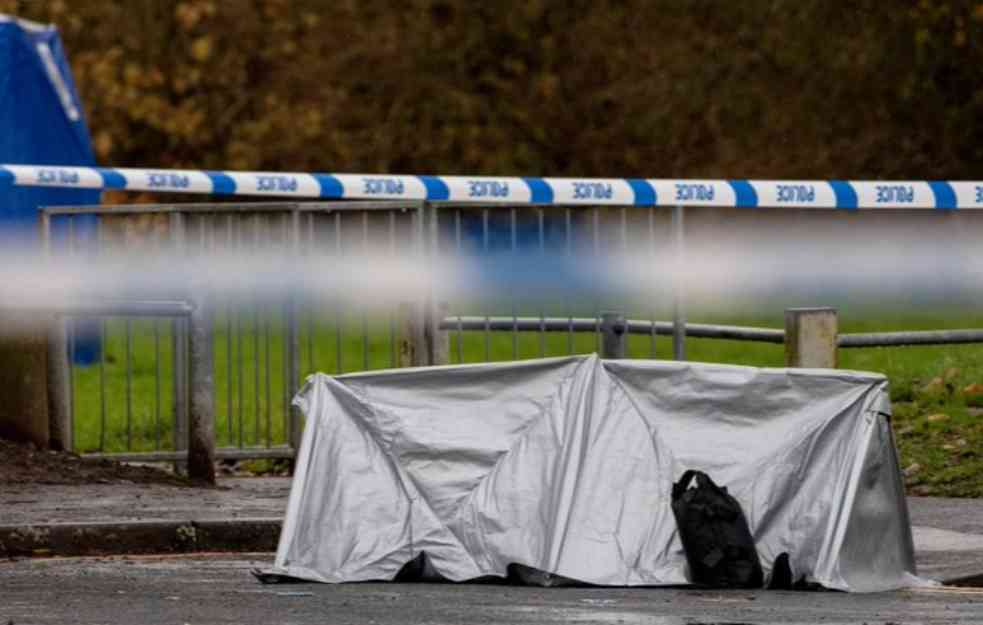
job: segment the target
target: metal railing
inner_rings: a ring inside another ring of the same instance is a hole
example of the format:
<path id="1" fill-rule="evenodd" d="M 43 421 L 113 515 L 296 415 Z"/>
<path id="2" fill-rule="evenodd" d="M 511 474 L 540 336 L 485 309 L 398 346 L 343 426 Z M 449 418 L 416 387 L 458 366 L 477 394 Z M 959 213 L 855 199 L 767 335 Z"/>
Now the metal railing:
<path id="1" fill-rule="evenodd" d="M 411 252 L 441 264 L 452 254 L 492 255 L 521 249 L 546 254 L 602 256 L 638 243 L 638 231 L 652 248 L 672 245 L 672 226 L 681 234 L 681 209 L 670 219 L 663 210 L 578 206 L 519 207 L 499 205 L 438 205 L 421 202 L 384 201 L 238 204 L 190 204 L 54 207 L 42 210 L 42 244 L 49 255 L 95 254 L 129 246 L 193 255 L 214 250 L 261 250 L 273 245 L 300 256 L 313 251 L 341 257 L 374 246 L 398 256 Z M 438 284 L 404 315 L 397 310 L 377 319 L 353 302 L 284 301 L 282 305 L 213 303 L 216 427 L 220 457 L 291 457 L 299 432 L 289 401 L 303 374 L 318 370 L 340 372 L 466 359 L 461 350 L 448 355 L 445 338 L 436 329 L 436 319 L 453 312 L 451 302 L 438 310 L 442 295 Z M 66 333 L 73 357 L 85 340 L 96 341 L 96 367 L 70 365 L 69 377 L 75 390 L 71 404 L 75 431 L 81 423 L 98 423 L 97 434 L 90 427 L 72 438 L 78 451 L 149 460 L 183 458 L 187 433 L 187 327 L 181 319 L 145 320 L 90 304 L 90 316 L 79 310 L 73 317 L 100 317 L 98 330 L 87 337 L 77 324 L 69 324 Z M 674 355 L 683 356 L 683 334 L 675 333 Z M 136 392 L 152 380 L 154 401 L 146 406 L 147 392 Z M 598 298 L 590 304 L 596 315 L 608 305 Z M 397 335 L 415 333 L 406 351 Z M 518 317 L 520 304 L 511 299 L 507 308 Z M 134 427 L 141 419 L 156 424 L 152 429 Z M 679 301 L 675 328 L 684 319 Z M 464 318 L 466 304 L 454 303 Z"/>
<path id="2" fill-rule="evenodd" d="M 135 460 L 183 460 L 188 454 L 189 413 L 198 383 L 189 384 L 190 349 L 188 319 L 195 308 L 186 303 L 178 310 L 150 301 L 103 302 L 87 300 L 61 310 L 62 316 L 97 320 L 86 328 L 74 323 L 56 325 L 61 330 L 51 345 L 67 344 L 64 381 L 65 446 L 93 455 Z M 381 225 L 388 234 L 393 252 L 406 247 L 396 234 L 421 233 L 423 203 L 389 202 L 328 203 L 279 203 L 244 206 L 232 204 L 57 207 L 42 210 L 42 244 L 49 256 L 81 254 L 97 257 L 106 250 L 136 245 L 151 250 L 167 250 L 193 256 L 220 249 L 250 252 L 276 247 L 300 256 L 314 246 L 332 245 L 339 255 L 352 244 L 351 230 L 358 230 L 362 242 Z M 298 414 L 289 406 L 306 362 L 308 373 L 324 364 L 318 356 L 314 315 L 303 315 L 302 303 L 289 298 L 275 304 L 258 297 L 254 302 L 209 302 L 210 350 L 217 383 L 210 399 L 215 408 L 219 458 L 292 458 L 300 432 Z M 97 357 L 87 366 L 76 364 L 80 344 L 87 343 Z M 384 366 L 396 365 L 395 343 Z M 342 340 L 342 323 L 336 319 L 335 335 Z M 92 214 L 100 218 L 94 223 L 78 223 Z M 336 362 L 342 367 L 342 349 L 336 349 Z M 367 315 L 362 315 L 362 329 L 368 327 Z M 367 348 L 360 367 L 368 365 Z M 359 368 L 359 363 L 345 363 L 348 367 Z M 362 335 L 363 348 L 370 338 Z"/>
<path id="3" fill-rule="evenodd" d="M 649 336 L 651 358 L 669 355 L 657 350 L 656 337 L 672 337 L 672 357 L 684 360 L 686 337 L 783 344 L 784 329 L 686 323 L 684 303 L 677 289 L 642 295 L 649 305 L 648 318 L 624 317 L 633 310 L 629 295 L 592 293 L 582 302 L 522 302 L 512 293 L 505 293 L 496 304 L 455 301 L 433 283 L 426 293 L 378 318 L 354 301 L 315 301 L 294 297 L 277 303 L 208 301 L 205 309 L 185 301 L 79 302 L 61 312 L 64 318 L 98 318 L 97 361 L 90 367 L 74 365 L 79 343 L 92 339 L 71 322 L 55 332 L 52 350 L 67 342 L 65 371 L 53 371 L 54 388 L 62 390 L 60 426 L 68 447 L 97 456 L 131 460 L 184 462 L 187 458 L 196 397 L 199 417 L 207 410 L 212 417 L 214 458 L 292 458 L 300 436 L 301 420 L 289 403 L 305 372 L 339 373 L 367 369 L 595 351 L 612 358 L 624 355 L 624 336 Z M 191 255 L 219 249 L 246 251 L 279 247 L 299 257 L 315 251 L 341 258 L 374 245 L 397 258 L 406 253 L 423 255 L 435 266 L 455 255 L 492 256 L 497 253 L 593 258 L 634 249 L 672 249 L 679 259 L 683 252 L 683 210 L 642 207 L 464 205 L 401 201 L 347 202 L 239 204 L 184 204 L 47 208 L 42 211 L 42 243 L 50 255 L 71 254 L 129 245 L 175 249 Z M 983 330 L 839 334 L 837 344 L 841 348 L 983 342 Z M 194 362 L 213 374 L 209 393 L 198 393 L 205 381 L 191 379 Z M 205 311 L 198 342 L 191 341 L 191 321 L 194 311 Z M 92 215 L 99 217 L 88 233 L 75 221 Z M 673 321 L 659 321 L 658 305 L 672 311 Z M 182 293 L 178 299 L 190 299 L 202 294 Z M 547 340 L 565 333 L 566 341 Z M 497 339 L 510 332 L 508 342 Z"/>
<path id="4" fill-rule="evenodd" d="M 564 333 L 572 337 L 575 333 L 592 332 L 602 333 L 604 314 L 618 314 L 606 312 L 598 318 L 570 317 L 566 318 L 546 317 L 484 317 L 468 316 L 446 317 L 440 322 L 439 329 L 453 334 L 467 331 L 488 332 L 523 332 Z M 932 345 L 949 345 L 983 343 L 983 329 L 952 329 L 946 330 L 903 331 L 862 333 L 845 333 L 837 335 L 837 346 L 843 349 Z M 785 341 L 785 329 L 715 324 L 687 323 L 682 327 L 686 337 L 781 344 Z M 675 326 L 674 322 L 631 319 L 617 321 L 617 330 L 628 335 L 657 336 L 675 336 Z M 656 356 L 654 351 L 649 355 Z"/>

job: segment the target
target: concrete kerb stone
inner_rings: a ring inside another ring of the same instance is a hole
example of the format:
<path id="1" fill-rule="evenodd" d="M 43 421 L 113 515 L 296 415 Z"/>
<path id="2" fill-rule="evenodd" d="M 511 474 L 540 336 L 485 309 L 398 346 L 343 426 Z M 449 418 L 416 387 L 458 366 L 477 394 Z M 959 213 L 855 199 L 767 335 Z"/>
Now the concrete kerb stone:
<path id="1" fill-rule="evenodd" d="M 251 552 L 270 552 L 276 550 L 282 522 L 279 518 L 246 518 L 231 520 L 189 521 L 159 520 L 106 523 L 97 522 L 8 525 L 0 526 L 0 558 L 30 557 L 132 555 L 183 553 L 202 551 Z"/>
<path id="2" fill-rule="evenodd" d="M 240 518 L 196 521 L 174 520 L 155 520 L 108 523 L 96 522 L 6 525 L 0 526 L 0 558 L 65 557 L 139 555 L 214 552 L 243 553 L 274 552 L 277 547 L 282 521 L 278 518 Z M 949 577 L 941 580 L 944 585 L 978 587 L 983 586 L 983 574 L 966 574 L 978 568 L 967 569 L 953 566 L 949 570 Z"/>

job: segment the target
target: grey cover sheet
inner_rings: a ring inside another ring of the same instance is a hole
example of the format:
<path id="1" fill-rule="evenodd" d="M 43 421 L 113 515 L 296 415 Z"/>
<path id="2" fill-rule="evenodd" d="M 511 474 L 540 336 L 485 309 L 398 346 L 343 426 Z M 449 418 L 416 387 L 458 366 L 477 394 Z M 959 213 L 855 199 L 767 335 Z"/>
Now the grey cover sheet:
<path id="1" fill-rule="evenodd" d="M 593 355 L 517 362 L 395 370 L 338 376 L 312 375 L 295 399 L 307 420 L 273 573 L 314 581 L 337 582 L 392 579 L 406 563 L 425 551 L 428 571 L 454 581 L 505 575 L 510 563 L 590 584 L 623 586 L 687 584 L 687 567 L 670 505 L 671 484 L 688 468 L 702 469 L 730 491 L 744 508 L 767 577 L 778 554 L 788 552 L 794 576 L 844 591 L 880 591 L 918 584 L 908 515 L 889 418 L 887 382 L 882 375 L 838 370 L 771 369 L 645 360 L 603 361 Z"/>

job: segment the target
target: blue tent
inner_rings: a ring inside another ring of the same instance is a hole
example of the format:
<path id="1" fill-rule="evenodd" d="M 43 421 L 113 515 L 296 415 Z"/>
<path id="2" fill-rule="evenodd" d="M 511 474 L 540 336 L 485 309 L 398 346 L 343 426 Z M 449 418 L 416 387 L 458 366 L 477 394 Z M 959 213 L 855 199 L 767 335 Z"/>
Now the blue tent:
<path id="1" fill-rule="evenodd" d="M 95 160 L 81 105 L 59 35 L 54 26 L 38 24 L 0 14 L 0 162 L 12 163 L 92 166 Z M 11 228 L 36 226 L 38 205 L 90 204 L 99 202 L 99 191 L 93 190 L 61 189 L 4 185 L 0 190 L 0 228 L 8 232 Z"/>
<path id="2" fill-rule="evenodd" d="M 0 162 L 14 164 L 40 164 L 90 166 L 96 164 L 80 101 L 57 29 L 53 26 L 39 24 L 0 14 Z M 25 233 L 33 236 L 37 229 L 38 206 L 96 204 L 100 202 L 100 191 L 34 187 L 16 187 L 0 179 L 0 243 L 25 240 Z M 91 332 L 82 332 L 90 337 L 77 343 L 76 362 L 91 362 L 98 354 L 98 343 L 90 338 Z M 91 232 L 93 223 L 77 224 L 76 233 Z"/>

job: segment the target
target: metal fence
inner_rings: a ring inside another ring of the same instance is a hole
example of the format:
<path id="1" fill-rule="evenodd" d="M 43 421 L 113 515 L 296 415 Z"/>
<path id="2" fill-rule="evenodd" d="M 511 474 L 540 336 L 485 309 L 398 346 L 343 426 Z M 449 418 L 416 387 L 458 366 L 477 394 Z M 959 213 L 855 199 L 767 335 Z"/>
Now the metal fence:
<path id="1" fill-rule="evenodd" d="M 304 375 L 317 371 L 337 373 L 411 365 L 476 362 L 595 351 L 618 358 L 624 335 L 648 336 L 647 356 L 684 359 L 686 336 L 781 344 L 784 330 L 686 323 L 684 304 L 673 285 L 640 294 L 598 289 L 588 283 L 577 300 L 538 293 L 534 299 L 502 287 L 491 298 L 461 297 L 432 281 L 418 299 L 380 313 L 360 304 L 357 297 L 331 299 L 287 297 L 277 302 L 260 296 L 209 302 L 209 367 L 214 379 L 210 396 L 218 458 L 287 458 L 293 455 L 301 428 L 299 417 L 289 404 Z M 419 201 L 340 202 L 100 206 L 48 208 L 42 211 L 42 240 L 49 256 L 98 255 L 116 249 L 175 250 L 190 257 L 224 249 L 245 252 L 279 249 L 300 258 L 315 252 L 339 259 L 374 247 L 397 259 L 411 254 L 436 267 L 452 258 L 471 257 L 497 267 L 499 287 L 549 257 L 577 258 L 587 263 L 630 250 L 671 250 L 678 259 L 683 255 L 683 208 L 605 206 L 525 206 L 430 203 Z M 187 455 L 192 396 L 190 321 L 194 292 L 155 293 L 151 285 L 135 296 L 179 301 L 77 304 L 64 314 L 82 322 L 64 325 L 68 351 L 66 382 L 66 437 L 76 451 L 125 459 L 182 461 Z M 983 330 L 839 335 L 840 348 L 983 341 Z M 521 252 L 523 263 L 491 263 L 494 258 L 514 258 Z M 84 364 L 85 344 L 98 357 Z M 665 346 L 658 337 L 672 337 Z"/>
<path id="2" fill-rule="evenodd" d="M 64 328 L 68 348 L 69 440 L 77 451 L 146 460 L 181 459 L 187 450 L 189 399 L 189 348 L 187 310 L 175 315 L 167 305 L 136 299 L 149 295 L 188 300 L 194 295 L 189 292 L 154 293 L 153 285 L 122 303 L 91 302 L 86 305 L 72 304 L 63 316 L 73 320 Z M 254 252 L 280 250 L 301 256 L 314 248 L 341 256 L 383 233 L 393 254 L 422 247 L 423 203 L 389 202 L 278 204 L 139 205 L 108 207 L 60 207 L 42 211 L 42 241 L 49 257 L 98 257 L 113 251 L 164 250 L 194 258 L 218 251 Z M 302 375 L 323 368 L 337 371 L 396 366 L 395 318 L 388 319 L 385 339 L 391 344 L 381 350 L 365 311 L 359 317 L 361 356 L 356 360 L 344 359 L 343 312 L 337 302 L 330 305 L 331 311 L 318 310 L 322 302 L 273 301 L 259 294 L 211 304 L 215 385 L 214 404 L 219 458 L 290 458 L 300 429 L 289 403 Z M 328 333 L 320 322 L 333 315 L 333 326 Z M 336 341 L 333 349 L 320 349 L 330 337 Z"/>

